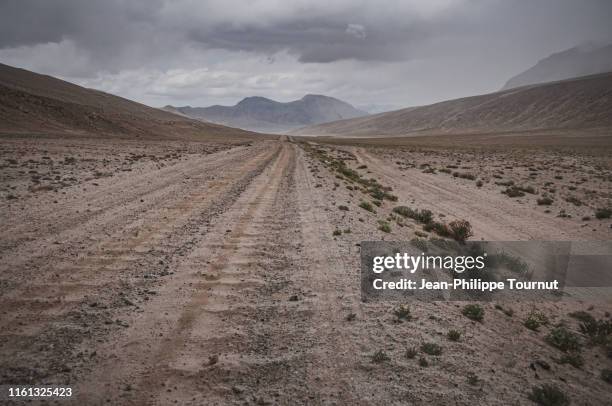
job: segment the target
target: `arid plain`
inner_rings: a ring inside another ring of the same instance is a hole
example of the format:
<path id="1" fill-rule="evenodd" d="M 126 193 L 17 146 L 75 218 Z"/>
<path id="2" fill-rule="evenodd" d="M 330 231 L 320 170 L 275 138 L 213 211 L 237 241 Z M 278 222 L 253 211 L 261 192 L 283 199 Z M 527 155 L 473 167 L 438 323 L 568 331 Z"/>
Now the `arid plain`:
<path id="1" fill-rule="evenodd" d="M 508 134 L 501 138 L 486 135 L 397 138 L 314 138 L 291 136 L 265 136 L 206 124 L 132 105 L 126 114 L 99 107 L 97 96 L 85 92 L 78 106 L 60 98 L 68 89 L 46 98 L 5 78 L 4 83 L 22 103 L 5 103 L 2 114 L 23 120 L 4 121 L 0 143 L 0 256 L 0 384 L 58 384 L 74 386 L 76 404 L 527 404 L 532 388 L 551 383 L 577 404 L 606 404 L 611 394 L 605 371 L 611 370 L 610 301 L 517 303 L 412 302 L 404 303 L 362 301 L 360 290 L 360 242 L 374 240 L 427 241 L 453 237 L 439 232 L 454 221 L 468 221 L 476 240 L 611 240 L 612 147 L 608 133 Z M 436 227 L 398 209 L 430 210 Z M 64 85 L 37 78 L 55 90 Z"/>

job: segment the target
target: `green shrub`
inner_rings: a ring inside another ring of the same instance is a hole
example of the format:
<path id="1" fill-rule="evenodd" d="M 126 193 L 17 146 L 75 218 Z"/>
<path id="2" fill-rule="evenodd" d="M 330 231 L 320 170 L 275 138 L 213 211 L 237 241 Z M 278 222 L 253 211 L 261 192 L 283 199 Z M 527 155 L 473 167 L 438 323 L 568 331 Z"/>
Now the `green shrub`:
<path id="1" fill-rule="evenodd" d="M 396 316 L 398 320 L 405 320 L 409 321 L 413 319 L 412 318 L 411 312 L 409 306 L 405 305 L 399 305 L 393 312 L 395 316 Z"/>
<path id="2" fill-rule="evenodd" d="M 540 386 L 533 387 L 531 392 L 528 397 L 531 400 L 539 405 L 544 406 L 565 406 L 570 404 L 570 400 L 557 386 L 550 384 L 544 384 Z"/>
<path id="3" fill-rule="evenodd" d="M 612 215 L 612 209 L 608 208 L 600 208 L 595 211 L 595 217 L 598 219 L 609 219 Z"/>
<path id="4" fill-rule="evenodd" d="M 532 330 L 537 331 L 540 326 L 548 324 L 549 320 L 542 312 L 532 311 L 524 322 L 525 327 Z"/>
<path id="5" fill-rule="evenodd" d="M 428 248 L 427 242 L 425 239 L 419 238 L 414 238 L 410 240 L 410 241 L 413 246 L 424 252 L 427 252 Z"/>
<path id="6" fill-rule="evenodd" d="M 389 223 L 385 221 L 380 220 L 379 223 L 379 230 L 380 230 L 386 233 L 390 233 L 391 231 L 391 227 Z"/>
<path id="7" fill-rule="evenodd" d="M 447 337 L 450 341 L 454 341 L 455 342 L 460 340 L 461 334 L 462 333 L 457 330 L 449 330 L 447 333 Z"/>
<path id="8" fill-rule="evenodd" d="M 385 362 L 390 360 L 389 356 L 388 356 L 384 350 L 377 350 L 372 356 L 372 362 L 376 363 L 380 363 Z"/>
<path id="9" fill-rule="evenodd" d="M 432 221 L 432 222 L 427 223 L 423 226 L 423 230 L 430 232 L 432 231 L 442 237 L 449 237 L 451 236 L 451 232 L 449 228 L 446 224 L 439 222 Z"/>
<path id="10" fill-rule="evenodd" d="M 568 364 L 576 368 L 580 368 L 582 367 L 584 363 L 584 359 L 583 358 L 579 352 L 571 352 L 563 355 L 558 361 L 561 364 Z"/>
<path id="11" fill-rule="evenodd" d="M 557 348 L 562 351 L 566 352 L 571 351 L 579 351 L 581 347 L 578 336 L 565 328 L 566 327 L 561 326 L 553 329 L 546 337 L 546 341 L 551 345 Z"/>
<path id="12" fill-rule="evenodd" d="M 435 343 L 423 343 L 421 346 L 421 351 L 429 355 L 437 356 L 441 354 L 442 352 L 442 347 L 439 345 Z"/>
<path id="13" fill-rule="evenodd" d="M 406 358 L 411 359 L 415 358 L 418 352 L 418 350 L 414 347 L 412 347 L 407 349 L 405 354 Z"/>
<path id="14" fill-rule="evenodd" d="M 406 206 L 398 206 L 393 209 L 393 212 L 405 217 L 413 219 L 421 223 L 427 224 L 433 221 L 433 213 L 429 210 L 425 209 L 419 210 L 414 210 Z"/>
<path id="15" fill-rule="evenodd" d="M 580 329 L 582 333 L 589 337 L 591 343 L 596 344 L 606 344 L 612 334 L 612 323 L 608 320 L 596 320 L 593 318 L 589 319 L 586 319 L 580 323 Z"/>
<path id="16" fill-rule="evenodd" d="M 335 229 L 333 232 L 333 236 L 338 236 L 342 234 L 342 231 L 338 229 Z"/>
<path id="17" fill-rule="evenodd" d="M 359 207 L 370 212 L 372 212 L 374 213 L 375 211 L 372 205 L 368 202 L 362 201 L 359 205 Z"/>
<path id="18" fill-rule="evenodd" d="M 467 304 L 462 310 L 462 314 L 472 320 L 478 321 L 480 322 L 483 320 L 485 311 L 484 310 L 480 305 L 476 304 Z"/>

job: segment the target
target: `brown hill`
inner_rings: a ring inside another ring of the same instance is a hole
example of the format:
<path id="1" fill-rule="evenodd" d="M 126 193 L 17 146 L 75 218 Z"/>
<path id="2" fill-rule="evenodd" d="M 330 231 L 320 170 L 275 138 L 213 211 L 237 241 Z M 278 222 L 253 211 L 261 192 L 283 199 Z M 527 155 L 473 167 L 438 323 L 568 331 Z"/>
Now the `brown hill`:
<path id="1" fill-rule="evenodd" d="M 186 118 L 100 91 L 86 88 L 55 78 L 0 64 L 0 133 L 34 133 L 94 134 L 114 136 L 158 138 L 177 138 L 197 136 L 231 137 L 249 137 L 256 134 L 250 132 Z"/>
<path id="2" fill-rule="evenodd" d="M 306 127 L 293 132 L 297 135 L 372 136 L 407 136 L 445 134 L 475 134 L 497 132 L 518 132 L 557 129 L 569 130 L 580 129 L 612 128 L 612 73 L 607 73 L 562 81 L 522 87 L 494 93 L 446 101 L 426 106 L 409 108 L 360 118 L 338 121 L 330 123 Z"/>

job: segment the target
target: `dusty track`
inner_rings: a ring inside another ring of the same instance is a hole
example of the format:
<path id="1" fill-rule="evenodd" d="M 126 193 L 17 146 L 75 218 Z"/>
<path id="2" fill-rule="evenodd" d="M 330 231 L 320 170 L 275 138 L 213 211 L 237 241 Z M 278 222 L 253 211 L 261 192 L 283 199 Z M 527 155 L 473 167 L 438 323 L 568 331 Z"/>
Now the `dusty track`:
<path id="1" fill-rule="evenodd" d="M 475 323 L 461 316 L 458 304 L 410 303 L 415 320 L 399 323 L 393 315 L 396 303 L 362 303 L 359 290 L 359 241 L 390 238 L 377 229 L 377 221 L 389 207 L 381 207 L 377 215 L 358 208 L 360 198 L 297 144 L 283 140 L 256 142 L 203 156 L 195 154 L 165 167 L 98 180 L 98 188 L 70 190 L 53 205 L 12 206 L 3 216 L 1 287 L 0 377 L 3 383 L 52 383 L 72 385 L 77 395 L 72 404 L 361 404 L 394 403 L 431 404 L 520 403 L 526 399 L 525 391 L 532 383 L 530 364 L 536 356 L 550 360 L 559 355 L 535 333 L 524 328 L 521 320 L 532 308 L 517 305 L 514 320 L 488 305 L 485 323 Z M 558 227 L 537 218 L 518 223 L 505 220 L 502 212 L 513 209 L 488 196 L 455 200 L 462 190 L 447 184 L 433 184 L 426 178 L 405 179 L 373 154 L 360 149 L 354 153 L 383 183 L 392 185 L 403 203 L 417 197 L 454 217 L 469 217 L 480 237 L 505 239 L 540 238 L 545 231 L 561 232 Z M 585 355 L 590 369 L 554 365 L 552 371 L 538 371 L 546 381 L 562 377 L 577 397 L 599 402 L 610 394 L 590 374 L 608 364 L 597 348 Z M 445 352 L 439 357 L 428 357 L 430 367 L 420 367 L 418 359 L 406 358 L 406 348 L 417 348 L 425 341 L 440 342 Z M 411 239 L 412 227 L 394 228 L 392 239 Z M 444 337 L 451 327 L 463 332 L 462 341 L 450 344 Z M 465 384 L 468 371 L 484 378 L 479 388 Z M 382 349 L 390 356 L 386 362 L 373 363 L 372 355 Z M 554 308 L 549 311 L 555 321 L 570 310 Z M 339 211 L 340 203 L 350 205 L 350 211 Z M 505 392 L 501 398 L 495 393 L 502 385 Z M 596 308 L 600 318 L 607 308 Z M 339 237 L 332 232 L 345 229 Z"/>

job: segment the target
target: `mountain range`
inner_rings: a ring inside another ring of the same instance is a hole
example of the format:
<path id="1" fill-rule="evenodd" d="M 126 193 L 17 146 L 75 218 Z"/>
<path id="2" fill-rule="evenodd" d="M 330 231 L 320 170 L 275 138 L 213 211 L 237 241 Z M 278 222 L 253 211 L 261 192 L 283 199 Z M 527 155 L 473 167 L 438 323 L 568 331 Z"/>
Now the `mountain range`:
<path id="1" fill-rule="evenodd" d="M 541 60 L 534 66 L 508 80 L 502 90 L 528 85 L 561 80 L 612 71 L 612 44 L 603 47 L 591 45 L 586 45 L 574 47 L 551 55 Z"/>
<path id="2" fill-rule="evenodd" d="M 261 97 L 246 97 L 234 106 L 226 106 L 216 105 L 208 107 L 196 107 L 186 106 L 182 107 L 166 106 L 164 110 L 184 116 L 205 121 L 258 132 L 269 133 L 282 133 L 305 126 L 364 116 L 368 114 L 343 101 L 328 96 L 308 94 L 299 100 L 284 103 Z"/>
<path id="3" fill-rule="evenodd" d="M 472 134 L 500 132 L 517 132 L 547 129 L 576 129 L 605 128 L 608 132 L 612 127 L 612 72 L 561 81 L 521 87 L 493 93 L 451 100 L 424 106 L 408 108 L 364 117 L 307 127 L 292 132 L 296 135 L 328 135 L 352 137 L 357 136 L 405 136 L 451 134 Z"/>

